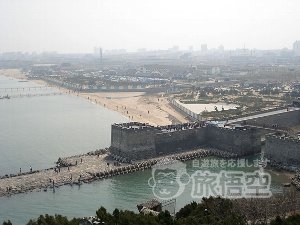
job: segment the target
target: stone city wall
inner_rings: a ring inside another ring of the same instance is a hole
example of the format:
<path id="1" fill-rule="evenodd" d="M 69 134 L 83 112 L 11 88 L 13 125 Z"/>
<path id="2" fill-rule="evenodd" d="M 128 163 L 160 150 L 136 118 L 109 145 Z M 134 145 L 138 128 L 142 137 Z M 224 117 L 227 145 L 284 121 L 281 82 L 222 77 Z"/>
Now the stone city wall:
<path id="1" fill-rule="evenodd" d="M 191 149 L 200 145 L 200 144 L 197 139 L 197 135 L 196 130 L 201 129 L 205 129 L 203 128 L 194 128 L 196 129 L 191 129 L 181 130 L 169 132 L 156 133 L 155 138 L 155 144 L 156 152 L 158 155 L 179 152 L 185 150 Z"/>
<path id="2" fill-rule="evenodd" d="M 156 132 L 155 128 L 149 126 L 139 127 L 135 125 L 127 127 L 126 126 L 112 125 L 111 136 L 111 152 L 116 155 L 122 156 L 122 157 L 134 159 L 146 158 L 155 157 L 155 148 L 154 135 Z"/>
<path id="3" fill-rule="evenodd" d="M 199 126 L 195 127 L 191 125 L 187 127 L 182 127 L 182 125 L 175 125 L 166 129 L 149 126 L 131 125 L 126 124 L 120 125 L 116 124 L 112 125 L 111 146 L 111 150 L 112 154 L 135 160 L 153 157 L 159 155 L 165 155 L 177 152 L 181 152 L 205 145 L 211 147 L 237 154 L 238 156 L 252 154 L 260 152 L 261 142 L 260 132 L 257 132 L 254 128 L 242 130 L 221 128 L 211 126 L 203 127 Z"/>
<path id="4" fill-rule="evenodd" d="M 248 155 L 261 152 L 261 139 L 260 132 L 255 129 L 247 129 L 243 130 L 237 129 L 230 129 L 215 127 L 206 127 L 206 132 L 205 136 L 207 145 L 216 148 L 233 153 L 235 153 L 240 156 L 243 155 Z"/>
<path id="5" fill-rule="evenodd" d="M 277 125 L 280 127 L 291 127 L 295 126 L 300 125 L 300 111 L 298 110 L 294 110 L 296 111 L 287 111 L 279 114 L 266 116 L 264 117 L 248 120 L 247 119 L 247 124 L 251 124 L 263 126 L 264 125 L 267 127 L 272 127 L 273 125 Z"/>
<path id="6" fill-rule="evenodd" d="M 300 166 L 300 140 L 294 138 L 288 137 L 283 136 L 281 137 L 274 135 L 267 135 L 266 137 L 265 150 L 265 156 L 270 160 L 273 162 L 275 161 L 284 165 L 291 165 Z"/>

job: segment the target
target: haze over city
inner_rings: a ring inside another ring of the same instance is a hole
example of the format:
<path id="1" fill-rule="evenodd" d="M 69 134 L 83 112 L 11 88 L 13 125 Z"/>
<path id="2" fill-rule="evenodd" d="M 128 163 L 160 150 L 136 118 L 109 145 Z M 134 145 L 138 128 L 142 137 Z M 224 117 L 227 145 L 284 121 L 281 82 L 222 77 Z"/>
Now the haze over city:
<path id="1" fill-rule="evenodd" d="M 55 51 L 65 53 L 72 53 L 91 52 L 94 46 L 100 46 L 106 49 L 126 49 L 131 52 L 143 47 L 148 50 L 165 49 L 177 46 L 181 49 L 187 49 L 192 45 L 194 50 L 200 49 L 201 44 L 207 44 L 208 48 L 218 48 L 221 44 L 227 49 L 245 48 L 254 49 L 274 49 L 291 48 L 294 41 L 300 38 L 300 30 L 296 28 L 300 20 L 299 12 L 300 2 L 296 0 L 285 1 L 281 0 L 249 1 L 230 0 L 224 1 L 219 0 L 203 1 L 190 0 L 186 1 L 170 0 L 159 1 L 119 0 L 67 0 L 63 1 L 55 0 L 30 0 L 26 1 L 16 0 L 1 0 L 0 5 L 0 52 L 17 51 L 32 52 Z"/>
<path id="2" fill-rule="evenodd" d="M 0 0 L 0 225 L 118 225 L 130 224 L 147 225 L 291 225 L 300 224 L 300 28 L 300 0 L 58 0 Z"/>

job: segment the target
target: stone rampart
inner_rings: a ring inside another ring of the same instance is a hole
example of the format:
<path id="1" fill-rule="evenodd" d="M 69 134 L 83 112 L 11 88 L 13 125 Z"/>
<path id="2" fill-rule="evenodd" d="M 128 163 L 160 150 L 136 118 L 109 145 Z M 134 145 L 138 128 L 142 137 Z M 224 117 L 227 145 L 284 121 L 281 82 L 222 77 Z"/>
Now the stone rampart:
<path id="1" fill-rule="evenodd" d="M 206 144 L 209 146 L 220 149 L 230 152 L 235 153 L 238 155 L 248 155 L 261 152 L 261 139 L 260 132 L 255 129 L 247 128 L 249 129 L 231 129 L 215 127 L 206 127 L 205 138 L 206 136 Z"/>
<path id="2" fill-rule="evenodd" d="M 205 129 L 203 128 L 190 128 L 192 129 L 178 130 L 179 131 L 166 132 L 156 133 L 155 136 L 155 146 L 157 155 L 173 153 L 189 149 L 191 149 L 200 145 L 199 141 L 197 139 L 197 135 L 196 130 L 199 129 Z"/>
<path id="3" fill-rule="evenodd" d="M 293 110 L 289 111 L 286 111 L 278 114 L 270 115 L 253 119 L 247 120 L 246 124 L 252 124 L 269 127 L 276 125 L 280 127 L 291 127 L 295 126 L 300 125 L 300 111 L 298 110 Z"/>
<path id="4" fill-rule="evenodd" d="M 272 134 L 266 136 L 265 149 L 265 154 L 267 158 L 274 162 L 276 162 L 285 165 L 294 165 L 299 167 L 300 165 L 300 140 L 294 138 L 283 136 L 279 136 Z"/>
<path id="5" fill-rule="evenodd" d="M 165 155 L 188 150 L 202 146 L 207 146 L 216 148 L 236 154 L 240 156 L 244 155 L 248 155 L 260 152 L 261 142 L 260 132 L 255 129 L 251 128 L 241 130 L 239 129 L 231 129 L 208 126 L 203 127 L 196 123 L 172 125 L 164 127 L 156 127 L 135 123 L 130 123 L 126 124 L 116 124 L 112 125 L 111 145 L 111 150 L 112 154 L 129 159 L 135 160 L 148 158 L 160 155 Z"/>
<path id="6" fill-rule="evenodd" d="M 156 155 L 155 150 L 154 134 L 156 133 L 156 129 L 152 126 L 134 123 L 130 123 L 126 124 L 116 124 L 112 125 L 111 136 L 111 152 L 116 155 L 127 158 L 133 159 L 133 160 L 137 159 L 154 157 Z"/>

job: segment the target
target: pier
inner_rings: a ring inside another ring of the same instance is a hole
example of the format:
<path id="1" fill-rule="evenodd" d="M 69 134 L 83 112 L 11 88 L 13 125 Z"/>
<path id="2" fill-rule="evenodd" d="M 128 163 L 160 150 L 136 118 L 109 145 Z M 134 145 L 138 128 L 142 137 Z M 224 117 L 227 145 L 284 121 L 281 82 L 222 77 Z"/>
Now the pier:
<path id="1" fill-rule="evenodd" d="M 14 87 L 4 88 L 0 88 L 0 97 L 2 97 L 1 99 L 23 98 L 37 97 L 44 96 L 49 96 L 62 95 L 63 93 L 62 91 L 58 91 L 55 89 L 53 89 L 49 86 L 33 86 L 29 87 Z"/>
<path id="2" fill-rule="evenodd" d="M 52 87 L 48 86 L 32 86 L 30 87 L 12 87 L 4 88 L 0 88 L 0 92 L 17 91 L 25 91 L 29 92 L 27 91 L 38 90 L 46 90 Z"/>
<path id="3" fill-rule="evenodd" d="M 4 95 L 7 96 L 8 99 L 21 98 L 39 97 L 44 96 L 52 96 L 61 95 L 64 93 L 58 92 L 55 92 L 51 93 L 32 93 L 20 94 Z"/>
<path id="4" fill-rule="evenodd" d="M 134 172 L 149 169 L 159 161 L 165 158 L 183 161 L 210 156 L 216 156 L 224 158 L 232 158 L 237 156 L 234 154 L 214 149 L 195 149 L 186 152 L 153 158 L 146 160 L 137 161 L 133 163 L 122 162 L 113 155 L 110 155 L 107 150 L 103 150 L 65 158 L 60 158 L 57 163 L 57 167 L 40 170 L 35 170 L 23 173 L 6 175 L 0 177 L 0 197 L 35 191 L 46 191 L 51 190 L 53 191 L 57 188 L 64 185 L 80 185 L 83 183 L 89 183 L 94 181 Z"/>

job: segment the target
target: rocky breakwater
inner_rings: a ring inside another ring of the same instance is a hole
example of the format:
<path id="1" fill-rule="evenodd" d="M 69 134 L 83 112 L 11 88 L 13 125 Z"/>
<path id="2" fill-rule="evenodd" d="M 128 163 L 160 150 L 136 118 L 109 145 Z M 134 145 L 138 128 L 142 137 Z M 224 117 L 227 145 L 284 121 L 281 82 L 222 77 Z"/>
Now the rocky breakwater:
<path id="1" fill-rule="evenodd" d="M 275 160 L 271 160 L 270 162 L 270 166 L 277 169 L 282 170 L 284 170 L 290 172 L 296 172 L 300 171 L 299 165 L 289 165 L 278 162 Z"/>
<path id="2" fill-rule="evenodd" d="M 292 177 L 292 184 L 295 185 L 295 186 L 297 190 L 300 190 L 300 172 L 296 172 L 298 173 L 293 176 L 295 177 Z"/>
<path id="3" fill-rule="evenodd" d="M 54 190 L 60 186 L 65 185 L 79 185 L 83 183 L 88 183 L 93 181 L 123 174 L 131 173 L 142 170 L 149 169 L 159 161 L 166 158 L 183 161 L 206 157 L 209 156 L 216 156 L 224 158 L 232 158 L 237 156 L 234 154 L 214 149 L 195 149 L 183 153 L 179 153 L 166 156 L 162 156 L 151 159 L 134 162 L 129 162 L 129 160 L 110 155 L 108 151 L 104 150 L 92 152 L 86 154 L 73 156 L 64 158 L 58 158 L 57 166 L 52 168 L 13 175 L 0 177 L 0 197 L 5 196 L 10 196 L 15 194 L 24 193 L 35 191 L 48 191 L 49 189 Z"/>
<path id="4" fill-rule="evenodd" d="M 7 175 L 0 178 L 0 196 L 8 196 L 20 193 L 30 192 L 34 190 L 39 191 L 46 191 L 49 189 L 53 189 L 63 185 L 78 185 L 84 182 L 88 182 L 92 181 L 94 177 L 93 174 L 99 171 L 106 171 L 113 168 L 118 166 L 114 166 L 112 161 L 108 159 L 108 153 L 100 154 L 95 154 L 87 153 L 89 154 L 78 155 L 70 157 L 64 158 L 59 159 L 56 167 L 40 170 L 36 170 L 31 172 Z"/>

